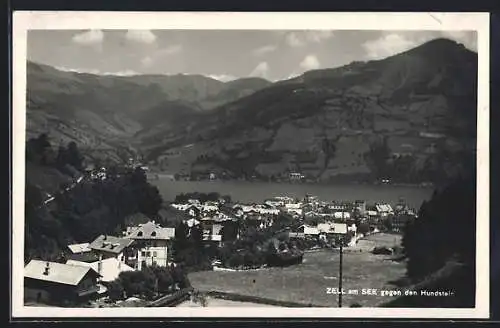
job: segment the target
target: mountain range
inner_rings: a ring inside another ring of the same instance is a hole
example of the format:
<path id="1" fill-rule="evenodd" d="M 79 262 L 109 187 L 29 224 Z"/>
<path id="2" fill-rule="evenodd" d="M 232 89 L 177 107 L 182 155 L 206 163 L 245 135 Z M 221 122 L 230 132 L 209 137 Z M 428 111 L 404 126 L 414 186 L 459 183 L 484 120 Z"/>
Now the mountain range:
<path id="1" fill-rule="evenodd" d="M 104 76 L 61 71 L 49 66 L 31 62 L 27 63 L 27 136 L 49 131 L 52 139 L 65 143 L 75 141 L 84 148 L 89 159 L 106 154 L 118 161 L 120 156 L 116 149 L 140 152 L 151 166 L 171 174 L 205 176 L 209 173 L 231 177 L 278 179 L 292 172 L 299 172 L 311 180 L 392 178 L 403 181 L 431 180 L 459 173 L 473 154 L 476 140 L 477 54 L 449 39 L 436 39 L 409 50 L 381 60 L 351 63 L 342 67 L 309 71 L 293 79 L 273 82 L 258 78 L 246 78 L 224 83 L 201 75 L 173 75 Z"/>

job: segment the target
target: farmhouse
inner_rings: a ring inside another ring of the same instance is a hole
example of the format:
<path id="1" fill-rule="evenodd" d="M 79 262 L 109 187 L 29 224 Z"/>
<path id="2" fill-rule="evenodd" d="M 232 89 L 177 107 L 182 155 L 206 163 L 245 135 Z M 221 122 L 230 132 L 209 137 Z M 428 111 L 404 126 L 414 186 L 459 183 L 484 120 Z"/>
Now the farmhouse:
<path id="1" fill-rule="evenodd" d="M 75 303 L 79 303 L 97 296 L 100 288 L 96 281 L 100 276 L 95 270 L 89 267 L 64 264 L 55 262 L 49 262 L 37 260 L 32 260 L 25 266 L 24 273 L 24 295 L 25 301 L 30 301 L 40 303 L 54 304 Z"/>

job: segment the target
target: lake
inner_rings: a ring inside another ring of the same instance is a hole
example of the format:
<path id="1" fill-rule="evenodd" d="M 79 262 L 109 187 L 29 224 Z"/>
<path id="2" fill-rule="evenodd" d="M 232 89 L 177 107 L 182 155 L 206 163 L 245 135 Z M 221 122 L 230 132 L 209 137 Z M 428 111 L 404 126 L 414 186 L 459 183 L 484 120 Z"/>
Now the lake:
<path id="1" fill-rule="evenodd" d="M 423 201 L 431 198 L 434 189 L 427 187 L 397 186 L 391 185 L 354 185 L 340 184 L 336 185 L 316 184 L 271 183 L 265 182 L 231 181 L 175 181 L 168 178 L 161 178 L 149 181 L 153 184 L 157 186 L 162 196 L 165 201 L 173 201 L 178 194 L 192 192 L 217 192 L 223 195 L 230 195 L 233 201 L 248 202 L 262 202 L 266 199 L 275 196 L 286 196 L 302 198 L 307 194 L 318 196 L 320 200 L 329 201 L 336 200 L 343 201 L 365 200 L 368 202 L 385 202 L 394 205 L 402 196 L 411 207 L 418 209 Z"/>

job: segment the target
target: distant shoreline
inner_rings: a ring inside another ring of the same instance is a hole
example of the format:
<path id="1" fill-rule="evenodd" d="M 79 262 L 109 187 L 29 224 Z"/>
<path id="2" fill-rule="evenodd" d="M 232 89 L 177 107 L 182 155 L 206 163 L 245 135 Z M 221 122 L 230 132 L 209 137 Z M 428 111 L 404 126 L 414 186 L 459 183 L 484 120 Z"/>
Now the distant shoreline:
<path id="1" fill-rule="evenodd" d="M 208 182 L 221 183 L 230 183 L 239 182 L 243 183 L 268 184 L 297 185 L 314 185 L 333 186 L 338 185 L 349 186 L 347 185 L 359 186 L 404 187 L 414 188 L 431 189 L 437 188 L 434 184 L 416 183 L 384 183 L 368 182 L 346 181 L 319 181 L 315 182 L 309 181 L 275 181 L 253 180 L 248 179 L 244 180 L 236 179 L 219 179 L 211 180 L 207 179 L 199 180 L 176 180 L 173 174 L 151 172 L 147 174 L 151 176 L 151 180 L 158 179 L 167 179 L 173 182 L 200 183 Z"/>

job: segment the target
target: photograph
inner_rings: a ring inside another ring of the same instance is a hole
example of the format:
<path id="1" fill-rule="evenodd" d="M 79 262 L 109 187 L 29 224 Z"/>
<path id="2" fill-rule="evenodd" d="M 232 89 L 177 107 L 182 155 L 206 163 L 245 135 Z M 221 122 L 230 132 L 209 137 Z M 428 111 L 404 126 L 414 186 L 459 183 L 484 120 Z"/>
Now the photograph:
<path id="1" fill-rule="evenodd" d="M 21 316 L 256 317 L 353 317 L 486 318 L 489 314 L 489 238 L 488 97 L 489 43 L 487 14 L 469 13 L 167 13 L 15 12 L 13 23 L 13 180 L 12 285 L 13 311 Z M 235 306 L 237 311 L 220 311 Z"/>

